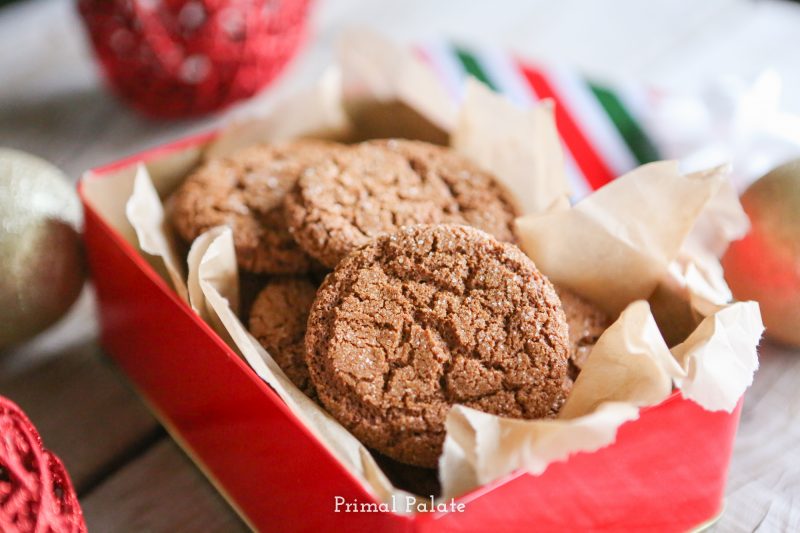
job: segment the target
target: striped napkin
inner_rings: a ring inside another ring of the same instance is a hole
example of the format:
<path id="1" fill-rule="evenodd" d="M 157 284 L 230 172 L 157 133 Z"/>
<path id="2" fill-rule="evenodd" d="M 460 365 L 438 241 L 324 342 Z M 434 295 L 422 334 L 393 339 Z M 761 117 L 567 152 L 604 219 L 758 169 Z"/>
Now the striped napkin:
<path id="1" fill-rule="evenodd" d="M 647 130 L 648 115 L 657 96 L 655 92 L 640 85 L 613 86 L 594 82 L 586 79 L 570 69 L 534 64 L 498 50 L 461 47 L 442 42 L 421 45 L 419 52 L 438 74 L 455 99 L 461 98 L 466 78 L 471 75 L 520 106 L 526 106 L 540 99 L 551 98 L 555 103 L 556 122 L 563 142 L 568 177 L 575 201 L 639 165 L 661 159 L 662 155 Z"/>
<path id="2" fill-rule="evenodd" d="M 540 99 L 549 98 L 555 102 L 556 123 L 563 142 L 567 173 L 574 202 L 619 176 L 645 163 L 663 159 L 678 159 L 684 172 L 696 171 L 725 163 L 732 164 L 732 183 L 740 191 L 773 167 L 800 156 L 800 116 L 787 112 L 781 105 L 782 80 L 777 72 L 767 69 L 750 79 L 724 78 L 707 82 L 700 92 L 664 91 L 638 83 L 602 83 L 588 79 L 574 69 L 532 62 L 496 48 L 456 45 L 440 40 L 421 45 L 416 50 L 432 67 L 453 97 L 460 100 L 466 78 L 471 75 L 519 105 L 526 106 Z"/>

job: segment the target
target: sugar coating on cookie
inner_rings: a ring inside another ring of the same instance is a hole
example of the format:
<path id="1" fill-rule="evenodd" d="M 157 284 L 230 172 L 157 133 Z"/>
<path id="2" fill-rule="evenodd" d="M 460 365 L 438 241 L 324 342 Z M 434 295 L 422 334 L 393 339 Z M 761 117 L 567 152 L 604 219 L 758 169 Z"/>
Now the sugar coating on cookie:
<path id="1" fill-rule="evenodd" d="M 553 286 L 515 245 L 503 243 L 483 231 L 460 225 L 419 225 L 377 238 L 344 259 L 322 285 L 309 317 L 306 339 L 306 354 L 310 374 L 322 403 L 335 418 L 367 445 L 401 462 L 429 467 L 435 466 L 443 443 L 445 418 L 451 405 L 460 404 L 498 415 L 530 419 L 551 416 L 563 402 L 569 350 L 566 320 Z"/>
<path id="2" fill-rule="evenodd" d="M 307 252 L 331 269 L 351 251 L 379 235 L 392 232 L 403 226 L 418 224 L 451 223 L 470 225 L 488 232 L 503 241 L 514 242 L 513 223 L 518 211 L 510 194 L 495 178 L 452 150 L 418 141 L 390 140 L 367 142 L 336 152 L 308 167 L 286 199 L 287 220 L 294 237 Z"/>
<path id="3" fill-rule="evenodd" d="M 305 347 L 304 342 L 307 318 L 316 294 L 317 287 L 311 280 L 304 277 L 272 278 L 257 296 L 250 311 L 249 326 L 250 332 L 269 353 L 291 381 L 309 397 L 315 398 L 314 387 L 310 380 L 305 358 Z"/>
<path id="4" fill-rule="evenodd" d="M 332 143 L 306 140 L 272 145 L 257 145 L 243 149 L 229 156 L 208 161 L 187 178 L 173 197 L 171 219 L 176 231 L 188 243 L 212 227 L 226 224 L 232 228 L 238 264 L 244 270 L 255 273 L 282 274 L 302 273 L 320 266 L 297 245 L 288 231 L 283 204 L 284 197 L 293 186 L 305 167 L 339 146 Z"/>
<path id="5" fill-rule="evenodd" d="M 570 377 L 575 378 L 582 368 L 585 361 L 601 334 L 608 328 L 611 323 L 610 317 L 601 309 L 569 289 L 559 286 L 555 289 L 561 301 L 568 325 L 570 349 Z"/>

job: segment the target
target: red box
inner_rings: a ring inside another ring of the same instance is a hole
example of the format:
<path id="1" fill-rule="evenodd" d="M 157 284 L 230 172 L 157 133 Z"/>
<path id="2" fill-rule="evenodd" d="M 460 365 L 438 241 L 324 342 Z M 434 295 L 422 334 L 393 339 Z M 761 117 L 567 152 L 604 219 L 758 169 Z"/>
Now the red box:
<path id="1" fill-rule="evenodd" d="M 372 494 L 309 432 L 269 387 L 190 309 L 114 226 L 107 214 L 124 206 L 98 205 L 89 185 L 120 172 L 130 172 L 139 160 L 155 166 L 189 167 L 213 135 L 203 135 L 152 150 L 87 173 L 79 187 L 85 211 L 85 241 L 99 304 L 103 345 L 128 376 L 167 429 L 239 513 L 255 529 L 269 531 L 319 530 L 354 531 L 566 531 L 687 531 L 709 523 L 721 514 L 726 477 L 742 403 L 731 413 L 707 411 L 676 393 L 659 405 L 641 410 L 640 417 L 620 427 L 615 443 L 593 453 L 579 453 L 550 466 L 539 476 L 520 471 L 456 499 L 466 504 L 463 512 L 415 514 L 334 512 L 334 496 L 342 496 L 348 501 L 377 502 Z"/>

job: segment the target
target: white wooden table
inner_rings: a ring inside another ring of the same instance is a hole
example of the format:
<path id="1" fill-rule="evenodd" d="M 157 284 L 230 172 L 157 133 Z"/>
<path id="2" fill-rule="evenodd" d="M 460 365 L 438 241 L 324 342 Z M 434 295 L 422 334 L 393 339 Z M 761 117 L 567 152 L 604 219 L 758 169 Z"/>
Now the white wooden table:
<path id="1" fill-rule="evenodd" d="M 367 25 L 407 43 L 443 34 L 466 43 L 499 44 L 527 56 L 571 64 L 599 77 L 638 79 L 667 87 L 696 88 L 719 75 L 754 75 L 768 65 L 778 70 L 785 81 L 787 109 L 800 110 L 800 6 L 786 2 L 733 0 L 609 1 L 570 0 L 462 1 L 407 0 L 402 2 L 358 0 L 318 0 L 314 21 L 314 38 L 285 76 L 263 99 L 267 101 L 311 82 L 331 59 L 334 36 L 346 25 Z M 91 291 L 89 287 L 65 321 L 31 343 L 0 356 L 0 393 L 20 403 L 38 426 L 47 445 L 63 458 L 77 488 L 91 531 L 237 531 L 245 527 L 152 418 L 99 347 Z M 196 121 L 157 123 L 140 118 L 120 105 L 101 87 L 71 0 L 36 0 L 0 9 L 0 144 L 26 150 L 47 158 L 76 178 L 85 169 L 213 125 L 220 117 Z M 727 490 L 727 507 L 716 531 L 800 531 L 800 352 L 765 344 L 761 350 L 762 366 L 746 399 Z"/>

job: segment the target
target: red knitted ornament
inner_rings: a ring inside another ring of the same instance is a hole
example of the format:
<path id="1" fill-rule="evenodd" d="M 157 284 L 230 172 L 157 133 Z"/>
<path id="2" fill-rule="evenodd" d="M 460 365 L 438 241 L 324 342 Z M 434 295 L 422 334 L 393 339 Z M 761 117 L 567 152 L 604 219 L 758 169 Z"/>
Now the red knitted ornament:
<path id="1" fill-rule="evenodd" d="M 43 448 L 40 436 L 30 421 L 16 404 L 0 396 L 0 531 L 77 533 L 86 531 L 86 526 L 74 489 L 63 465 L 57 457 Z"/>
<path id="2" fill-rule="evenodd" d="M 107 79 L 119 96 L 148 115 L 169 118 L 199 115 L 219 109 L 235 101 L 251 96 L 276 76 L 294 54 L 304 34 L 309 0 L 78 0 L 78 6 Z"/>

